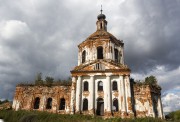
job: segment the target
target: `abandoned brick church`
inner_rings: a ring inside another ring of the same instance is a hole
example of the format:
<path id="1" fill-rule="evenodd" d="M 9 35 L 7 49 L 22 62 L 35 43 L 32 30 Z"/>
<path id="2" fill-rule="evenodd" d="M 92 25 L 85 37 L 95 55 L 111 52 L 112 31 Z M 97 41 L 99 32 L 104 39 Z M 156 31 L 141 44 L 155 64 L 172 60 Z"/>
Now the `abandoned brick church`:
<path id="1" fill-rule="evenodd" d="M 17 85 L 14 97 L 13 104 L 13 110 L 32 110 L 47 111 L 62 114 L 79 114 L 98 115 L 106 117 L 111 117 L 115 116 L 124 118 L 139 117 L 156 117 L 163 118 L 163 114 L 161 98 L 161 88 L 157 86 L 153 86 L 145 84 L 141 85 L 135 83 L 130 82 L 130 70 L 127 65 L 124 64 L 124 45 L 123 41 L 118 39 L 107 31 L 107 25 L 106 16 L 101 12 L 97 17 L 97 23 L 96 21 L 97 30 L 86 39 L 82 43 L 78 45 L 78 65 L 71 72 L 72 79 L 72 83 L 70 86 L 56 85 L 50 86 L 52 87 L 37 85 Z"/>

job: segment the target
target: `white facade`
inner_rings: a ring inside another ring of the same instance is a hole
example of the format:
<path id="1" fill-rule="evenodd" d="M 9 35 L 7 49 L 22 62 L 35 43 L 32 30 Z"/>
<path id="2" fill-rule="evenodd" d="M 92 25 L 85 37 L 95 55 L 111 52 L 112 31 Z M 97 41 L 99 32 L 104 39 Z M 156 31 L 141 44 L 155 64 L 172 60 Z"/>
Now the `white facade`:
<path id="1" fill-rule="evenodd" d="M 132 110 L 130 110 L 129 111 L 127 102 L 128 100 L 128 96 L 129 98 L 131 97 L 129 84 L 129 76 L 115 76 L 108 73 L 106 75 L 102 75 L 100 74 L 96 75 L 84 76 L 78 76 L 78 77 L 76 85 L 76 113 L 83 113 L 83 100 L 86 98 L 88 101 L 88 110 L 93 110 L 92 112 L 97 109 L 97 100 L 98 98 L 102 98 L 104 101 L 104 112 L 110 112 L 114 111 L 113 108 L 113 100 L 116 99 L 118 100 L 118 110 L 124 112 L 132 113 Z M 101 81 L 102 81 L 103 85 L 103 89 L 102 91 L 98 91 L 98 82 Z M 88 86 L 88 91 L 83 91 L 84 87 L 84 82 L 88 82 L 89 88 Z M 113 90 L 112 88 L 113 86 L 113 82 L 117 82 L 117 86 L 118 86 L 117 90 Z M 94 113 L 89 113 L 92 114 L 96 114 Z M 125 85 L 126 84 L 128 85 Z"/>

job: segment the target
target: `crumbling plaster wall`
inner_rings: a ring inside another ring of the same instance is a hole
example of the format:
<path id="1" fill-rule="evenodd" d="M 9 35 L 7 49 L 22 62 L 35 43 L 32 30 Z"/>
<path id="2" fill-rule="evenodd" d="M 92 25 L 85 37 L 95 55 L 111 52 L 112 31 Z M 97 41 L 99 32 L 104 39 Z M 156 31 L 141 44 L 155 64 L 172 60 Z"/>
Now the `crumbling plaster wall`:
<path id="1" fill-rule="evenodd" d="M 36 110 L 43 111 L 47 111 L 57 113 L 69 113 L 70 107 L 71 88 L 71 86 L 53 86 L 49 87 L 45 86 L 32 86 L 28 85 L 26 86 L 17 86 L 16 89 L 14 98 L 13 102 L 13 106 L 12 106 L 14 110 L 33 110 L 34 108 L 34 106 L 35 98 L 38 97 L 40 98 L 40 102 L 39 109 Z M 63 98 L 65 99 L 65 110 L 59 110 L 60 103 L 60 99 Z M 48 98 L 52 98 L 52 108 L 50 109 L 46 109 L 47 100 Z"/>
<path id="2" fill-rule="evenodd" d="M 103 48 L 103 55 L 104 53 L 103 58 L 106 59 L 115 60 L 114 53 L 114 49 L 117 49 L 120 53 L 119 57 L 120 57 L 118 62 L 121 62 L 119 63 L 124 64 L 123 51 L 123 45 L 117 45 L 114 43 L 109 39 L 108 38 L 106 39 L 102 38 L 104 39 L 87 40 L 82 43 L 79 45 L 78 60 L 78 64 L 79 66 L 82 62 L 82 53 L 85 49 L 86 53 L 86 60 L 85 64 L 87 64 L 91 62 L 92 61 L 97 59 L 97 47 L 102 46 Z"/>
<path id="3" fill-rule="evenodd" d="M 162 118 L 162 114 L 160 110 L 162 110 L 162 106 L 160 106 L 161 104 L 157 105 L 159 104 L 157 103 L 156 106 L 154 101 L 155 101 L 154 97 L 157 96 L 159 96 L 157 99 L 157 102 L 160 96 L 160 90 L 159 90 L 155 87 L 153 88 L 149 86 L 151 85 L 142 85 L 134 84 L 133 88 L 134 90 L 134 101 L 135 101 L 134 105 L 135 109 L 135 113 L 136 117 L 148 117 L 146 116 L 153 117 L 158 117 Z M 159 113 L 159 115 L 157 115 L 155 114 Z M 156 112 L 157 110 L 157 113 Z"/>

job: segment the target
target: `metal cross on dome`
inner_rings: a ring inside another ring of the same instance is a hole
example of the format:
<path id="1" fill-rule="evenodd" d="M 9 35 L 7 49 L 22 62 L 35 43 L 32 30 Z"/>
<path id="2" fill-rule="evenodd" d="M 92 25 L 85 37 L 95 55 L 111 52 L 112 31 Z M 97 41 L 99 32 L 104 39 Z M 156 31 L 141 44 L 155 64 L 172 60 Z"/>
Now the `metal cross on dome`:
<path id="1" fill-rule="evenodd" d="M 103 10 L 102 9 L 102 4 L 101 6 L 101 11 L 100 9 L 101 13 L 101 15 Z"/>

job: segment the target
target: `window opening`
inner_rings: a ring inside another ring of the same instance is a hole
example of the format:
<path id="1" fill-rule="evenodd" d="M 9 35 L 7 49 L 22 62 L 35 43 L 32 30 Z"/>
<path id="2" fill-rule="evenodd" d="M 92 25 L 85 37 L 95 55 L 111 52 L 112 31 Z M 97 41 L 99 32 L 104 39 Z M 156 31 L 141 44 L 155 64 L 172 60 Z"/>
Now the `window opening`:
<path id="1" fill-rule="evenodd" d="M 84 83 L 84 91 L 88 91 L 88 82 L 86 80 Z"/>
<path id="2" fill-rule="evenodd" d="M 62 98 L 60 100 L 60 108 L 58 109 L 62 110 L 65 110 L 65 100 L 66 99 Z"/>
<path id="3" fill-rule="evenodd" d="M 47 100 L 46 109 L 51 109 L 52 107 L 52 98 L 48 98 Z"/>
<path id="4" fill-rule="evenodd" d="M 100 81 L 98 83 L 98 91 L 103 91 L 103 83 L 104 82 Z"/>
<path id="5" fill-rule="evenodd" d="M 102 29 L 102 23 L 100 23 L 100 29 Z"/>
<path id="6" fill-rule="evenodd" d="M 36 97 L 34 103 L 34 109 L 39 109 L 40 99 L 39 97 Z"/>
<path id="7" fill-rule="evenodd" d="M 117 90 L 117 82 L 115 81 L 113 81 L 112 88 L 113 90 Z"/>
<path id="8" fill-rule="evenodd" d="M 115 57 L 115 61 L 117 64 L 118 60 L 118 50 L 116 49 L 114 49 Z"/>
<path id="9" fill-rule="evenodd" d="M 82 54 L 82 62 L 83 64 L 86 60 L 86 51 L 84 50 Z"/>
<path id="10" fill-rule="evenodd" d="M 103 59 L 103 47 L 101 46 L 99 47 L 97 47 L 97 59 Z"/>

